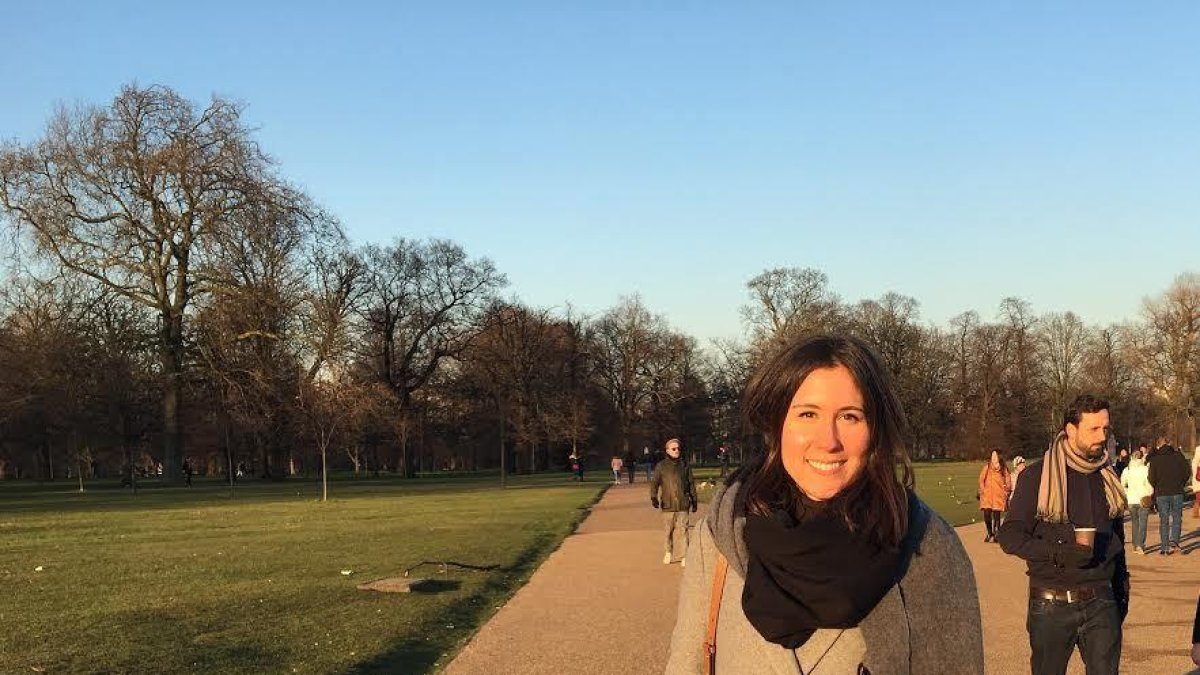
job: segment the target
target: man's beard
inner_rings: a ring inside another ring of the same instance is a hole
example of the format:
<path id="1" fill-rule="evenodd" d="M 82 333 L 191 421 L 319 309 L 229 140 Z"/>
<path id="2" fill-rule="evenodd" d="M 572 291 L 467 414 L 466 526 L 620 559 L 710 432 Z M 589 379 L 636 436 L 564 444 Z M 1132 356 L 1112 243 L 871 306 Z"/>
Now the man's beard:
<path id="1" fill-rule="evenodd" d="M 1086 446 L 1080 447 L 1078 443 L 1075 443 L 1075 448 L 1079 455 L 1090 461 L 1094 461 L 1100 458 L 1105 454 L 1106 448 L 1106 444 L 1101 444 L 1093 446 Z"/>

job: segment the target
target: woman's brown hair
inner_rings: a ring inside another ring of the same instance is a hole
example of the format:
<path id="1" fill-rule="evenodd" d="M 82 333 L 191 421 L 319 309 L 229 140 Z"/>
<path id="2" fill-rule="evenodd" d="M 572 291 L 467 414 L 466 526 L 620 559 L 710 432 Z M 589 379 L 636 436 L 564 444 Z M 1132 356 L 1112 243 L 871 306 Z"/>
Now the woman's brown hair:
<path id="1" fill-rule="evenodd" d="M 995 448 L 989 452 L 986 464 L 988 468 L 991 468 L 991 461 L 993 453 L 997 456 L 998 464 L 998 470 L 1003 476 L 1008 477 L 1011 473 L 1003 454 L 999 448 Z"/>
<path id="2" fill-rule="evenodd" d="M 749 380 L 742 399 L 742 412 L 748 426 L 763 436 L 765 451 L 736 476 L 744 483 L 745 507 L 748 512 L 763 515 L 775 509 L 794 511 L 802 494 L 784 467 L 781 452 L 781 433 L 792 399 L 801 384 L 813 370 L 843 366 L 849 371 L 864 399 L 864 412 L 870 433 L 865 470 L 853 483 L 828 502 L 854 530 L 869 533 L 880 545 L 894 547 L 899 545 L 908 528 L 908 492 L 913 486 L 912 468 L 905 441 L 906 420 L 889 375 L 872 349 L 859 338 L 843 335 L 816 335 L 800 339 L 777 352 L 761 364 Z"/>

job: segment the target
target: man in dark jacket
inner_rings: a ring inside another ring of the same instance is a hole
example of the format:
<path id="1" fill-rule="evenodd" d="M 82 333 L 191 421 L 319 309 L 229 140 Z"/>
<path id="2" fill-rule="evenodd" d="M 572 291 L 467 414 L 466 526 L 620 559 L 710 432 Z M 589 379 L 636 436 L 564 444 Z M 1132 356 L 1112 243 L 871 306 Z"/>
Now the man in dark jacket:
<path id="1" fill-rule="evenodd" d="M 1160 522 L 1160 555 L 1168 555 L 1176 550 L 1182 551 L 1180 544 L 1185 487 L 1191 482 L 1191 471 L 1189 462 L 1177 449 L 1165 442 L 1151 457 L 1148 462 L 1150 483 L 1153 488 Z"/>
<path id="2" fill-rule="evenodd" d="M 1109 432 L 1109 403 L 1086 394 L 1075 399 L 1065 413 L 1063 427 L 1041 461 L 1032 464 L 1020 474 L 1005 521 L 996 536 L 1003 550 L 1026 561 L 1030 584 L 1027 625 L 1032 650 L 1031 675 L 1062 675 L 1077 645 L 1088 673 L 1117 675 L 1121 655 L 1122 624 L 1128 610 L 1129 578 L 1124 551 L 1123 514 L 1127 501 L 1115 472 L 1107 464 L 1106 443 Z"/>
<path id="3" fill-rule="evenodd" d="M 679 558 L 682 564 L 686 564 L 684 559 L 689 541 L 690 531 L 689 513 L 697 510 L 698 503 L 691 469 L 682 458 L 681 448 L 679 439 L 673 438 L 668 440 L 665 446 L 667 456 L 654 467 L 650 482 L 650 495 L 652 507 L 662 510 L 665 539 L 664 565 L 674 561 L 674 536 L 680 530 L 684 540 L 683 553 Z"/>

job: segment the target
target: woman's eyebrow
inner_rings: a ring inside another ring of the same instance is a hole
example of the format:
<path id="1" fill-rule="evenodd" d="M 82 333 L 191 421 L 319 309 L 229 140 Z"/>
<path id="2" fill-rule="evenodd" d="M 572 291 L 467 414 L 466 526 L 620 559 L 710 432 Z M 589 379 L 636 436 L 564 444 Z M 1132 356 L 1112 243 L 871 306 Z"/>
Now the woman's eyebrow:
<path id="1" fill-rule="evenodd" d="M 805 403 L 796 403 L 789 406 L 789 410 L 799 409 L 800 408 L 821 409 L 822 406 L 812 403 Z M 852 410 L 862 411 L 865 409 L 861 406 L 855 405 L 847 405 L 849 406 L 844 406 L 838 409 L 839 411 Z"/>

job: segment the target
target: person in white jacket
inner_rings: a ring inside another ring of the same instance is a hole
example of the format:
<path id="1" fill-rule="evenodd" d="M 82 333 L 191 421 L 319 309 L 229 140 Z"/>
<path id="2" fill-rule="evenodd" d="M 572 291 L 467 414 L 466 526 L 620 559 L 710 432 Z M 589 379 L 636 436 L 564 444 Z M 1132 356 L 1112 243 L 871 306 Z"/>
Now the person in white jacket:
<path id="1" fill-rule="evenodd" d="M 1196 480 L 1200 473 L 1200 444 L 1194 449 L 1191 461 L 1191 471 L 1192 477 L 1191 486 L 1194 500 L 1193 515 L 1194 518 L 1200 518 L 1200 480 Z"/>
<path id="2" fill-rule="evenodd" d="M 1146 463 L 1142 450 L 1133 451 L 1128 468 L 1123 472 L 1121 480 L 1127 496 L 1132 526 L 1132 538 L 1135 552 L 1144 555 L 1144 551 L 1148 520 L 1150 510 L 1149 505 L 1153 490 L 1149 480 L 1149 468 Z"/>

